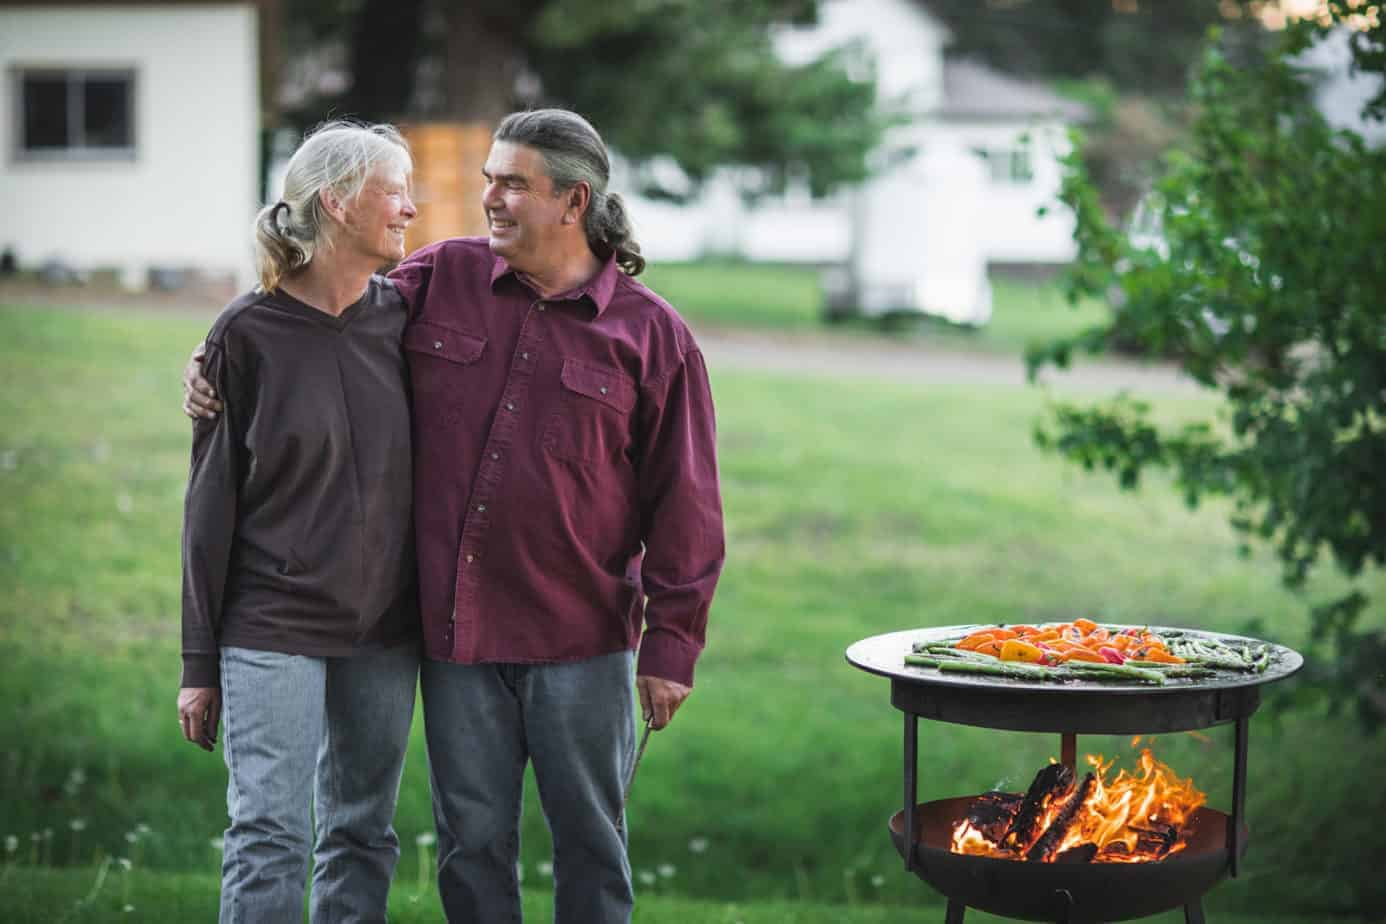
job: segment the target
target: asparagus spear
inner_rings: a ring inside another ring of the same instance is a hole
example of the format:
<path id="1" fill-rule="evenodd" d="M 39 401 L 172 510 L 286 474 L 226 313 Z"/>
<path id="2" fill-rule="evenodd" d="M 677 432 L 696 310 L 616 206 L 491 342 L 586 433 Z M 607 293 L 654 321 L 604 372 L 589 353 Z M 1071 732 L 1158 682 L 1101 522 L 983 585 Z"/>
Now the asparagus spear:
<path id="1" fill-rule="evenodd" d="M 1164 684 L 1164 675 L 1160 671 L 1136 667 L 1106 663 L 1072 661 L 1065 664 L 1065 670 L 1075 674 L 1083 675 L 1085 679 L 1104 679 L 1108 677 L 1126 680 L 1132 680 L 1155 684 Z"/>
<path id="2" fill-rule="evenodd" d="M 1052 672 L 1046 668 L 1015 662 L 1001 662 L 993 659 L 992 663 L 984 663 L 977 661 L 940 659 L 938 667 L 941 672 L 982 674 L 1030 680 L 1046 680 Z"/>

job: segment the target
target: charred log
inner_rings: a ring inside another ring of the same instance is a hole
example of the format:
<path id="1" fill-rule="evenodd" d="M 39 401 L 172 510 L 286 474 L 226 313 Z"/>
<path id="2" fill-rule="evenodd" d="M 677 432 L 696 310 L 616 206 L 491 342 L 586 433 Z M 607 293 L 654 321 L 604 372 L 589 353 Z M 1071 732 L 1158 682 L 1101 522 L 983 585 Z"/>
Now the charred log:
<path id="1" fill-rule="evenodd" d="M 1097 845 L 1091 842 L 1087 842 L 1059 853 L 1054 859 L 1055 863 L 1083 864 L 1092 862 L 1098 851 Z"/>
<path id="2" fill-rule="evenodd" d="M 1069 797 L 1051 824 L 1026 852 L 1027 861 L 1050 862 L 1078 816 L 1079 811 L 1092 792 L 1096 779 L 1092 772 L 1086 774 L 1074 793 Z"/>
<path id="3" fill-rule="evenodd" d="M 980 795 L 969 805 L 966 821 L 975 830 L 992 843 L 999 843 L 1009 829 L 1024 798 L 1021 794 L 990 791 Z"/>
<path id="4" fill-rule="evenodd" d="M 1152 822 L 1145 826 L 1130 826 L 1138 835 L 1136 852 L 1149 855 L 1156 859 L 1163 858 L 1177 843 L 1179 836 L 1179 829 L 1173 825 L 1161 822 Z"/>
<path id="5" fill-rule="evenodd" d="M 1001 843 L 1003 847 L 1023 852 L 1031 845 L 1039 834 L 1039 828 L 1049 807 L 1056 799 L 1061 798 L 1073 787 L 1074 772 L 1065 765 L 1056 763 L 1047 766 L 1037 773 Z"/>

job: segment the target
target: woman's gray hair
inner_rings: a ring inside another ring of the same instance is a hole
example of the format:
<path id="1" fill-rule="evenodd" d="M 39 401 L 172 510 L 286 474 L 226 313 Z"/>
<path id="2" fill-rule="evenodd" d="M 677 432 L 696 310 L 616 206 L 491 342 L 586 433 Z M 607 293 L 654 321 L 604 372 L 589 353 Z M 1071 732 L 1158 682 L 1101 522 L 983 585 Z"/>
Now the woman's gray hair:
<path id="1" fill-rule="evenodd" d="M 396 128 L 387 124 L 368 124 L 345 121 L 324 122 L 307 136 L 289 160 L 281 200 L 261 210 L 254 223 L 256 265 L 261 288 L 269 293 L 275 291 L 283 277 L 309 264 L 320 248 L 331 245 L 332 224 L 318 194 L 329 188 L 344 202 L 358 196 L 371 170 L 379 163 L 393 161 L 408 173 L 413 167 L 408 144 Z"/>
<path id="2" fill-rule="evenodd" d="M 645 264 L 622 199 L 618 194 L 607 192 L 611 164 L 606 146 L 594 127 L 577 113 L 561 109 L 542 109 L 514 113 L 504 118 L 494 132 L 494 140 L 526 145 L 540 151 L 556 192 L 564 192 L 585 181 L 591 189 L 591 199 L 583 221 L 587 242 L 595 254 L 604 259 L 614 253 L 619 267 L 630 276 L 639 275 Z"/>

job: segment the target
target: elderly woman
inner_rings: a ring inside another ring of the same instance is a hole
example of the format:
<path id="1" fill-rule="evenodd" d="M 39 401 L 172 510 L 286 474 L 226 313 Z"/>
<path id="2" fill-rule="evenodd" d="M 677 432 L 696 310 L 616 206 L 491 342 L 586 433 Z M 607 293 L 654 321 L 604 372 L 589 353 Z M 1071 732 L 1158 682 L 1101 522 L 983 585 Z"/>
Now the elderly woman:
<path id="1" fill-rule="evenodd" d="M 404 256 L 404 231 L 416 213 L 409 195 L 411 160 L 405 141 L 390 127 L 332 123 L 310 135 L 289 162 L 283 199 L 261 212 L 255 225 L 259 285 L 224 309 L 205 340 L 205 370 L 226 403 L 225 414 L 195 421 L 183 540 L 183 671 L 177 711 L 185 739 L 211 751 L 222 719 L 230 821 L 224 840 L 221 922 L 294 922 L 301 918 L 312 812 L 315 822 L 312 920 L 384 920 L 387 890 L 400 852 L 392 821 L 414 704 L 419 652 L 412 528 L 409 402 L 400 342 L 407 312 L 393 286 L 374 272 Z"/>

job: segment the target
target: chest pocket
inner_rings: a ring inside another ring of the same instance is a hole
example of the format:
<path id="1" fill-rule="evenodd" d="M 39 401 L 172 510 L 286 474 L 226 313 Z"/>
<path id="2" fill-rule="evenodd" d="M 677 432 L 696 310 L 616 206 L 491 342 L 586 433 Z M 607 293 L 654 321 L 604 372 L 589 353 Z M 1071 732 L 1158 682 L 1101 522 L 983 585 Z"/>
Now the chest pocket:
<path id="1" fill-rule="evenodd" d="M 631 444 L 631 417 L 637 399 L 635 383 L 617 369 L 567 358 L 561 372 L 561 400 L 546 426 L 543 442 L 546 451 L 553 456 L 588 465 L 610 464 L 618 460 Z"/>
<path id="2" fill-rule="evenodd" d="M 427 321 L 416 321 L 404 330 L 403 345 L 409 365 L 409 381 L 414 393 L 414 413 L 426 416 L 446 416 L 449 408 L 473 390 L 475 370 L 469 370 L 486 351 L 486 337 L 480 337 Z"/>
<path id="3" fill-rule="evenodd" d="M 430 321 L 416 321 L 405 329 L 405 349 L 409 355 L 409 368 L 427 368 L 432 365 L 422 358 L 429 356 L 462 366 L 477 362 L 486 348 L 486 338 L 463 333 Z"/>

